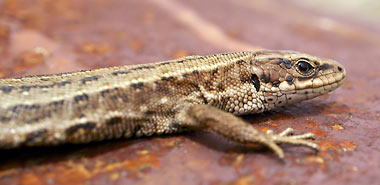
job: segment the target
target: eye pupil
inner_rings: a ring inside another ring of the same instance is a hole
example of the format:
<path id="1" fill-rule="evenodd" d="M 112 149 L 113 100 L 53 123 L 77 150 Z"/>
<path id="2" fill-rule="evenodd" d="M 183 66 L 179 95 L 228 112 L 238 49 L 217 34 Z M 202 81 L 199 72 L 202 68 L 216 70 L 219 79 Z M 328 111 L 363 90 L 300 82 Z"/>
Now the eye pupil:
<path id="1" fill-rule="evenodd" d="M 297 67 L 299 71 L 305 74 L 307 74 L 311 72 L 313 68 L 308 62 L 304 61 L 300 61 L 297 63 Z"/>

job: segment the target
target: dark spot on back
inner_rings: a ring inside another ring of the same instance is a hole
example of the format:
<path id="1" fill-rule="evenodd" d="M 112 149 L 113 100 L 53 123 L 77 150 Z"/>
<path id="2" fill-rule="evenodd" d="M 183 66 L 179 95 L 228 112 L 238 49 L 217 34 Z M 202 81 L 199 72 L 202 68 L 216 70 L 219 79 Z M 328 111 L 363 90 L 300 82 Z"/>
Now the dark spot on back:
<path id="1" fill-rule="evenodd" d="M 197 70 L 195 70 L 191 73 L 195 74 L 199 74 L 199 71 Z"/>
<path id="2" fill-rule="evenodd" d="M 236 64 L 240 64 L 244 63 L 244 60 L 240 60 L 236 61 Z"/>
<path id="3" fill-rule="evenodd" d="M 114 117 L 106 121 L 106 124 L 109 125 L 113 125 L 122 123 L 122 118 L 120 117 Z"/>
<path id="4" fill-rule="evenodd" d="M 90 131 L 96 127 L 96 123 L 94 122 L 87 122 L 83 123 L 79 123 L 68 128 L 65 132 L 67 135 L 71 135 L 77 132 L 78 130 L 83 129 L 85 131 Z"/>
<path id="5" fill-rule="evenodd" d="M 133 88 L 141 88 L 145 85 L 141 82 L 140 83 L 136 83 L 129 85 Z"/>
<path id="6" fill-rule="evenodd" d="M 182 76 L 185 78 L 189 77 L 188 76 L 188 74 L 183 74 Z"/>
<path id="7" fill-rule="evenodd" d="M 158 65 L 166 65 L 170 63 L 168 62 L 163 62 Z"/>
<path id="8" fill-rule="evenodd" d="M 40 105 L 34 105 L 36 104 L 30 105 L 18 104 L 20 105 L 17 105 L 11 108 L 12 112 L 16 113 L 14 114 L 18 114 L 23 110 L 29 110 L 40 109 Z"/>
<path id="9" fill-rule="evenodd" d="M 129 72 L 129 70 L 124 70 L 126 71 L 118 71 L 112 72 L 112 75 L 116 76 L 122 74 L 128 74 Z"/>
<path id="10" fill-rule="evenodd" d="M 72 84 L 71 83 L 70 81 L 63 81 L 58 83 L 52 84 L 54 85 L 52 86 L 57 85 L 60 87 L 64 86 L 68 84 Z"/>
<path id="11" fill-rule="evenodd" d="M 162 77 L 161 80 L 163 81 L 167 81 L 174 80 L 174 77 L 172 76 L 168 77 Z"/>
<path id="12" fill-rule="evenodd" d="M 288 60 L 280 58 L 279 60 L 279 64 L 282 64 L 280 63 L 284 64 L 287 69 L 290 69 L 292 66 L 292 62 Z"/>
<path id="13" fill-rule="evenodd" d="M 11 92 L 14 87 L 12 86 L 2 86 L 1 85 L 0 90 L 4 92 L 2 93 L 7 93 Z"/>
<path id="14" fill-rule="evenodd" d="M 74 97 L 75 102 L 84 101 L 88 101 L 89 98 L 87 94 L 83 93 L 82 95 L 78 95 Z"/>
<path id="15" fill-rule="evenodd" d="M 289 85 L 292 85 L 294 82 L 294 78 L 291 76 L 287 76 L 285 80 L 286 80 Z"/>
<path id="16" fill-rule="evenodd" d="M 53 101 L 51 104 L 54 106 L 59 106 L 64 104 L 64 100 L 59 100 L 57 101 Z"/>
<path id="17" fill-rule="evenodd" d="M 108 89 L 104 89 L 106 90 L 102 90 L 100 93 L 102 97 L 105 97 L 106 94 L 110 93 L 110 90 Z"/>
<path id="18" fill-rule="evenodd" d="M 34 123 L 39 121 L 41 119 L 39 117 L 35 117 L 30 119 L 29 119 L 24 122 L 27 124 L 29 124 Z"/>
<path id="19" fill-rule="evenodd" d="M 51 88 L 55 86 L 61 87 L 71 83 L 70 81 L 63 81 L 61 82 L 55 82 L 49 85 L 28 85 L 30 86 L 26 85 L 20 86 L 20 89 L 23 91 L 30 91 L 31 89 L 38 88 Z M 15 88 L 16 87 L 10 86 L 2 86 L 4 87 L 0 87 L 0 91 L 1 90 L 5 93 L 9 93 L 11 90 Z"/>
<path id="20" fill-rule="evenodd" d="M 214 69 L 212 72 L 213 75 L 217 73 L 218 73 L 218 69 Z"/>
<path id="21" fill-rule="evenodd" d="M 263 73 L 261 76 L 262 81 L 265 83 L 271 82 L 270 81 L 270 77 L 267 75 Z"/>
<path id="22" fill-rule="evenodd" d="M 23 91 L 28 91 L 33 87 L 31 86 L 24 86 L 24 85 L 20 87 Z"/>
<path id="23" fill-rule="evenodd" d="M 132 70 L 139 70 L 146 69 L 155 68 L 152 66 L 139 66 L 137 67 L 129 69 Z"/>
<path id="24" fill-rule="evenodd" d="M 100 76 L 89 76 L 91 77 L 86 77 L 82 79 L 81 78 L 81 83 L 84 84 L 91 81 L 95 81 L 99 79 Z"/>
<path id="25" fill-rule="evenodd" d="M 0 121 L 3 122 L 7 122 L 11 120 L 11 118 L 3 116 L 3 117 L 0 118 Z"/>

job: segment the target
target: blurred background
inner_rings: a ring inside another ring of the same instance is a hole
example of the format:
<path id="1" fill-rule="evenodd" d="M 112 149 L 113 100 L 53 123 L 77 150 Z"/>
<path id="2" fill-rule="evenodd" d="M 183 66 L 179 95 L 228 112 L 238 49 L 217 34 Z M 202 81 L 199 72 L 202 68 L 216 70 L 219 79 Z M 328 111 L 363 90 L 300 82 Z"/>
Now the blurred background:
<path id="1" fill-rule="evenodd" d="M 347 71 L 347 77 L 344 85 L 332 94 L 299 104 L 280 108 L 266 113 L 243 117 L 262 130 L 272 129 L 279 131 L 292 126 L 298 133 L 310 131 L 317 135 L 321 152 L 315 154 L 305 148 L 285 146 L 286 160 L 282 163 L 268 150 L 255 151 L 236 144 L 211 132 L 198 132 L 168 137 L 157 137 L 110 141 L 85 145 L 0 151 L 0 184 L 212 184 L 380 184 L 378 177 L 380 170 L 380 93 L 380 1 L 367 0 L 167 0 L 0 0 L 0 78 L 14 77 L 24 75 L 54 73 L 113 66 L 154 62 L 192 55 L 203 55 L 242 50 L 275 49 L 295 50 L 338 61 L 344 65 Z"/>

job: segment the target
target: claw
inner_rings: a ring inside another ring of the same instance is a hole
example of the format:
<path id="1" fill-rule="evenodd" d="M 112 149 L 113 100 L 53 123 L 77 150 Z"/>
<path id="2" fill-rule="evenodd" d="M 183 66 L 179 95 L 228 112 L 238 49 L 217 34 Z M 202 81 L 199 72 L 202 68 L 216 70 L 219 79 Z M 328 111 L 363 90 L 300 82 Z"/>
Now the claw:
<path id="1" fill-rule="evenodd" d="M 294 129 L 290 128 L 288 128 L 286 129 L 279 134 L 277 135 L 282 136 L 288 136 L 293 134 L 294 133 Z"/>
<path id="2" fill-rule="evenodd" d="M 291 136 L 287 136 L 290 138 L 295 139 L 316 139 L 316 136 L 312 133 L 306 133 L 304 134 Z"/>
<path id="3" fill-rule="evenodd" d="M 283 143 L 284 143 L 296 145 L 301 145 L 309 147 L 317 151 L 319 150 L 319 148 L 317 144 L 307 140 L 308 139 L 315 139 L 315 135 L 311 133 L 307 133 L 298 135 L 292 135 L 294 131 L 292 128 L 288 128 L 278 134 L 274 134 L 272 130 L 268 130 L 266 133 L 268 138 L 269 139 L 262 143 L 265 145 L 275 152 L 277 156 L 281 159 L 283 159 L 284 155 L 282 149 L 276 144 Z"/>
<path id="4" fill-rule="evenodd" d="M 267 146 L 273 151 L 274 151 L 274 152 L 280 159 L 284 159 L 284 153 L 282 149 L 274 142 L 270 142 L 266 144 L 268 145 Z"/>
<path id="5" fill-rule="evenodd" d="M 287 137 L 279 137 L 275 139 L 275 142 L 278 143 L 285 143 L 297 145 L 303 145 L 311 148 L 317 151 L 319 151 L 319 148 L 317 144 L 306 140 L 300 139 L 295 139 Z"/>

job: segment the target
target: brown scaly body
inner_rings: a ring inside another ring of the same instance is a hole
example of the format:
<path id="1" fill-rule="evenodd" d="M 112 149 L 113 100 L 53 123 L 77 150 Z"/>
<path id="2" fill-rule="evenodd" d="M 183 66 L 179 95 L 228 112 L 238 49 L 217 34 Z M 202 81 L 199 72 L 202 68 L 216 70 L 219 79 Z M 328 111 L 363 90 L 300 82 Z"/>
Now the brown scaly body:
<path id="1" fill-rule="evenodd" d="M 288 129 L 277 135 L 271 132 L 263 133 L 233 115 L 237 115 L 262 112 L 280 106 L 312 98 L 329 92 L 341 85 L 345 76 L 345 71 L 341 65 L 331 60 L 321 59 L 301 53 L 285 51 L 260 51 L 256 52 L 241 52 L 202 56 L 194 56 L 158 63 L 117 67 L 50 75 L 29 76 L 18 78 L 0 79 L 0 148 L 13 148 L 27 146 L 54 145 L 66 143 L 83 143 L 114 138 L 172 133 L 186 130 L 209 129 L 233 140 L 250 146 L 258 143 L 270 147 L 282 158 L 284 153 L 275 143 L 287 143 L 304 145 L 317 149 L 317 145 L 307 140 L 314 137 L 311 133 L 292 136 L 292 130 Z"/>

